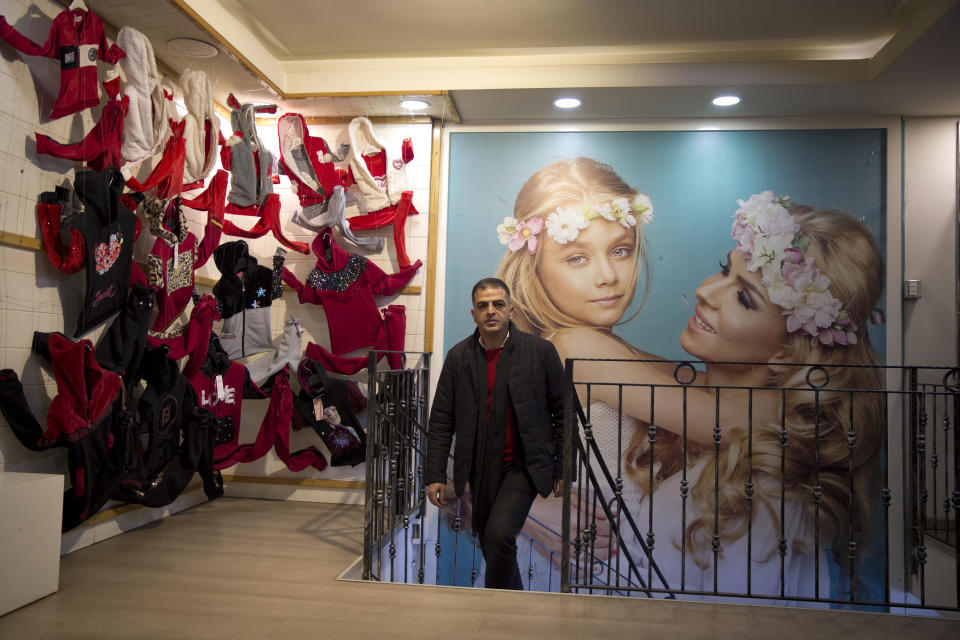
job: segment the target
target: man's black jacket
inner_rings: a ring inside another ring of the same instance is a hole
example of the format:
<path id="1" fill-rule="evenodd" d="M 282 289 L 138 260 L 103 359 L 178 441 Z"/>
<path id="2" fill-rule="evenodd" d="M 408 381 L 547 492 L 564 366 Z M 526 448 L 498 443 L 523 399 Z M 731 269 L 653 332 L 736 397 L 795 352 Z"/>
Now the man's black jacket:
<path id="1" fill-rule="evenodd" d="M 563 368 L 554 346 L 546 340 L 518 330 L 511 322 L 509 337 L 504 345 L 509 361 L 507 388 L 527 469 L 537 491 L 545 497 L 552 491 L 554 479 L 562 476 L 561 458 L 563 399 Z M 474 477 L 475 442 L 478 433 L 484 433 L 483 422 L 486 417 L 486 396 L 480 396 L 481 390 L 486 390 L 486 365 L 477 329 L 472 336 L 456 344 L 448 353 L 441 370 L 430 416 L 424 483 L 446 482 L 447 460 L 453 435 L 457 435 L 454 453 L 454 487 L 458 496 L 463 494 L 466 482 Z"/>

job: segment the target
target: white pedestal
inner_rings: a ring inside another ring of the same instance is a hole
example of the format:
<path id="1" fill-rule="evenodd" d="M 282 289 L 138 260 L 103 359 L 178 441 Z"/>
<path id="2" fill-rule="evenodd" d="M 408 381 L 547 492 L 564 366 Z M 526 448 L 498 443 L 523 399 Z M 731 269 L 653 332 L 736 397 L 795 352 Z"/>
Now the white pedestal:
<path id="1" fill-rule="evenodd" d="M 59 577 L 61 525 L 64 483 L 61 475 L 26 473 L 0 472 L 0 577 L 0 616 L 58 590 Z"/>

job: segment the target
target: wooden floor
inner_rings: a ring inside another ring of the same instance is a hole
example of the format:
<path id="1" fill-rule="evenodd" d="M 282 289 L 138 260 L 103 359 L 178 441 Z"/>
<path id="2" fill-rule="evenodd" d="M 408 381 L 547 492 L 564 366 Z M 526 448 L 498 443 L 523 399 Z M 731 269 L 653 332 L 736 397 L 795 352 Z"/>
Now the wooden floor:
<path id="1" fill-rule="evenodd" d="M 59 592 L 0 618 L 0 639 L 170 639 L 250 640 L 383 638 L 387 639 L 566 638 L 667 638 L 674 640 L 699 638 L 785 640 L 789 638 L 843 640 L 851 637 L 931 640 L 960 638 L 960 622 L 918 617 L 750 606 L 497 591 L 336 581 L 336 577 L 361 553 L 362 507 L 222 498 L 63 557 Z"/>

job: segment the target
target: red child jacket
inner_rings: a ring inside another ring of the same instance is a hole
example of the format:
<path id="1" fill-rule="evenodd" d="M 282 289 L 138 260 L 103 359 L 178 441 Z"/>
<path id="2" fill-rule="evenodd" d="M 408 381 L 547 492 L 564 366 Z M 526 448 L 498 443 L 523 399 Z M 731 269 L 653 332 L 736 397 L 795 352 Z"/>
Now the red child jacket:
<path id="1" fill-rule="evenodd" d="M 61 67 L 59 94 L 50 116 L 55 119 L 98 105 L 100 101 L 97 64 L 98 59 L 113 65 L 126 55 L 116 44 L 108 45 L 102 20 L 91 11 L 77 9 L 63 11 L 54 19 L 44 45 L 39 45 L 21 34 L 8 23 L 4 17 L 0 15 L 0 38 L 24 54 L 59 59 Z"/>
<path id="2" fill-rule="evenodd" d="M 386 273 L 365 257 L 348 253 L 337 246 L 331 228 L 327 227 L 320 231 L 312 243 L 312 249 L 317 258 L 316 265 L 302 284 L 286 267 L 282 273 L 283 281 L 297 291 L 299 302 L 323 305 L 328 323 L 332 353 L 339 355 L 374 344 L 383 321 L 373 295 L 393 295 L 409 282 L 422 264 L 420 260 L 393 274 Z"/>

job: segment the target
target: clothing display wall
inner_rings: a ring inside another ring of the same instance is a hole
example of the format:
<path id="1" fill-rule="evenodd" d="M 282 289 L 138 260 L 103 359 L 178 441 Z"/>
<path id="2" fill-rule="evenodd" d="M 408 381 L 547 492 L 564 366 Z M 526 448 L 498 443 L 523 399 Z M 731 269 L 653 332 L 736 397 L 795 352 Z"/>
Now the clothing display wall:
<path id="1" fill-rule="evenodd" d="M 9 99 L 0 103 L 0 134 L 12 142 L 0 152 L 0 231 L 5 233 L 0 251 L 0 368 L 15 371 L 28 407 L 43 428 L 49 404 L 58 391 L 53 373 L 30 349 L 34 331 L 61 332 L 72 340 L 78 325 L 88 330 L 82 337 L 96 346 L 120 317 L 92 318 L 83 311 L 89 270 L 59 271 L 53 264 L 69 262 L 73 229 L 82 229 L 66 214 L 70 207 L 48 206 L 42 219 L 52 221 L 44 230 L 38 222 L 38 196 L 74 180 L 77 173 L 97 168 L 80 160 L 37 154 L 37 136 L 71 146 L 82 141 L 108 116 L 115 119 L 105 92 L 98 87 L 98 101 L 78 108 L 72 116 L 48 120 L 61 95 L 55 90 L 60 77 L 33 77 L 51 66 L 28 65 L 28 47 L 17 48 L 1 42 L 0 76 Z M 209 294 L 221 275 L 213 261 L 198 265 L 216 246 L 204 240 L 218 232 L 221 221 L 227 223 L 217 245 L 242 239 L 229 233 L 230 228 L 251 229 L 259 218 L 217 211 L 216 197 L 203 197 L 221 166 L 220 153 L 209 154 L 211 140 L 227 141 L 234 133 L 228 118 L 214 112 L 219 131 L 199 122 L 212 116 L 196 93 L 184 96 L 182 78 L 158 77 L 149 49 L 135 34 L 124 32 L 132 58 L 116 65 L 118 51 L 98 57 L 100 73 L 119 73 L 126 126 L 110 142 L 125 153 L 112 153 L 104 166 L 118 165 L 128 182 L 123 204 L 127 211 L 137 210 L 141 200 L 130 200 L 131 184 L 143 187 L 152 173 L 156 178 L 144 196 L 174 197 L 181 184 L 205 178 L 180 193 L 199 209 L 181 206 L 187 231 L 195 238 L 195 246 L 172 249 L 154 267 L 152 282 L 178 286 L 190 280 L 189 266 L 197 267 L 195 294 Z M 349 218 L 371 212 L 357 184 L 338 194 L 332 220 L 337 242 L 389 275 L 399 271 L 395 231 L 401 232 L 410 262 L 427 262 L 431 143 L 431 125 L 374 122 L 372 126 L 390 157 L 405 157 L 406 186 L 419 213 L 410 215 L 400 231 L 387 227 L 358 231 L 349 228 Z M 308 343 L 331 349 L 329 328 L 323 306 L 299 303 L 295 292 L 286 287 L 266 311 L 274 349 L 238 361 L 255 371 L 276 371 L 275 362 L 288 363 L 292 397 L 301 392 L 295 369 Z M 363 466 L 341 452 L 332 459 L 319 428 L 304 428 L 303 420 L 275 438 L 287 455 L 313 446 L 328 459 L 325 470 L 320 462 L 294 473 L 272 449 L 260 459 L 231 466 L 223 472 L 246 478 L 266 476 L 363 480 Z M 281 237 L 309 246 L 318 231 L 292 222 L 304 207 L 283 170 L 271 188 L 279 205 L 270 232 L 258 238 L 242 238 L 261 265 L 271 266 Z M 376 308 L 405 307 L 405 350 L 423 351 L 426 264 L 407 281 L 407 289 L 375 297 Z M 29 451 L 14 436 L 6 422 L 0 418 L 0 473 L 11 471 L 67 473 L 65 450 Z M 39 0 L 27 17 L 20 2 L 0 2 L 0 16 L 24 37 L 42 45 L 62 4 Z M 193 302 L 187 302 L 179 316 L 174 313 L 183 303 L 181 295 L 162 320 L 156 320 L 156 302 L 135 314 L 150 313 L 150 322 L 135 317 L 127 326 L 161 331 L 182 353 L 181 370 L 192 352 L 187 348 Z M 138 210 L 140 237 L 130 231 L 117 245 L 124 259 L 133 253 L 133 270 L 151 275 L 148 257 L 156 243 L 145 210 Z M 308 115 L 300 120 L 310 137 L 320 137 L 338 154 L 333 162 L 345 177 L 350 171 L 350 161 L 340 147 L 349 142 L 349 119 L 317 126 Z M 237 430 L 238 443 L 255 442 L 266 414 L 278 411 L 267 398 L 246 400 Z M 253 122 L 260 145 L 277 159 L 281 157 L 277 120 L 282 110 L 272 118 Z M 317 258 L 288 250 L 285 265 L 300 281 L 306 280 Z M 60 236 L 61 243 L 50 253 L 10 245 L 10 234 L 29 240 Z M 301 353 L 292 355 L 282 336 L 293 325 Z M 155 506 L 177 492 L 155 491 L 143 503 Z M 329 370 L 330 379 L 366 381 L 365 369 L 348 377 Z M 131 82 L 125 74 L 132 69 L 147 70 L 139 82 Z M 130 396 L 132 411 L 143 392 L 143 382 Z M 107 238 L 103 258 L 118 260 Z M 366 345 L 344 355 L 366 358 Z M 172 140 L 185 150 L 164 155 Z M 217 316 L 212 330 L 219 335 L 224 324 Z M 204 81 L 193 79 L 187 85 L 204 88 Z M 145 337 L 133 337 L 130 342 L 142 345 Z M 193 324 L 204 330 L 210 319 Z M 166 223 L 180 221 L 174 213 Z"/>

